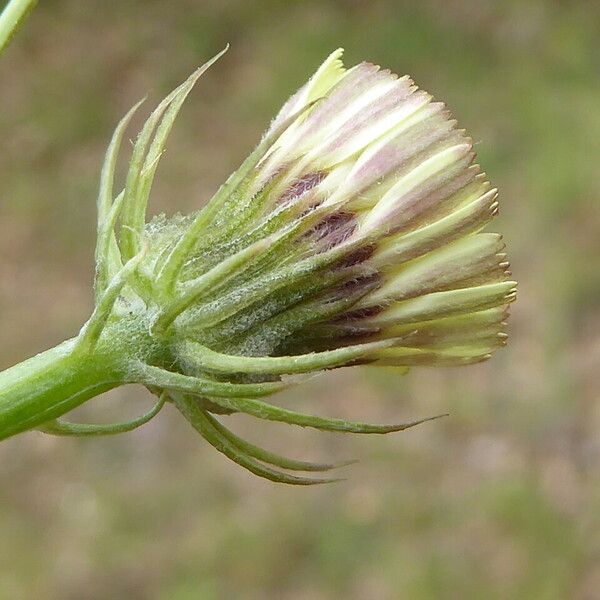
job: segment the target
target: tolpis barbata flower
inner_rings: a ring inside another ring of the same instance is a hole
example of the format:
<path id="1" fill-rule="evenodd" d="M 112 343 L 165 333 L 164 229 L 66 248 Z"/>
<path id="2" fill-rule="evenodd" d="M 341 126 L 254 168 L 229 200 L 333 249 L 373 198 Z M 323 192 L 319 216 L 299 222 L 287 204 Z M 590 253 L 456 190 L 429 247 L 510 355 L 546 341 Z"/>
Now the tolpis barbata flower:
<path id="1" fill-rule="evenodd" d="M 405 78 L 366 62 L 345 70 L 338 49 L 282 108 L 256 148 L 201 211 L 185 217 L 157 217 L 146 224 L 146 210 L 154 175 L 176 115 L 198 78 L 221 56 L 213 58 L 159 104 L 137 136 L 123 189 L 115 194 L 113 176 L 121 141 L 138 104 L 119 123 L 108 149 L 100 181 L 94 312 L 77 337 L 0 374 L 0 438 L 34 428 L 60 435 L 100 435 L 130 430 L 148 421 L 167 403 L 173 404 L 211 445 L 257 475 L 280 482 L 306 484 L 325 480 L 299 477 L 280 470 L 320 471 L 333 467 L 282 458 L 238 438 L 223 425 L 224 416 L 238 411 L 263 419 L 331 431 L 383 434 L 408 428 L 422 421 L 390 425 L 371 425 L 309 415 L 278 406 L 265 399 L 317 371 L 354 365 L 399 367 L 465 365 L 485 360 L 504 343 L 507 308 L 516 296 L 500 234 L 481 232 L 498 211 L 497 193 L 476 164 L 471 140 L 456 124 L 445 107 Z M 144 385 L 159 398 L 151 412 L 131 422 L 112 425 L 81 425 L 58 418 L 95 395 L 130 382 Z"/>

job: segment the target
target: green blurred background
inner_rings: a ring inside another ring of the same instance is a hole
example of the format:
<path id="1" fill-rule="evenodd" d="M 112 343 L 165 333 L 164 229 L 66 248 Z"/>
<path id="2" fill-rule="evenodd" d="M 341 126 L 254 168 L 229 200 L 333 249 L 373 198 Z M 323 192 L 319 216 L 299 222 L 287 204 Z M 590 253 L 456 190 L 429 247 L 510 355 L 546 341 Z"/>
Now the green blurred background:
<path id="1" fill-rule="evenodd" d="M 325 414 L 378 421 L 418 417 L 449 411 L 450 417 L 395 436 L 367 437 L 326 434 L 230 417 L 237 431 L 287 454 L 311 459 L 359 457 L 343 483 L 304 490 L 257 480 L 213 451 L 171 408 L 136 433 L 103 440 L 54 439 L 34 432 L 0 444 L 0 599 L 192 599 L 232 598 L 302 600 L 341 599 L 600 599 L 600 127 L 600 2 L 522 0 L 445 2 L 178 0 L 46 0 L 37 8 L 0 61 L 0 367 L 5 367 L 73 335 L 90 312 L 96 183 L 104 149 L 117 119 L 144 93 L 154 102 L 229 41 L 232 49 L 200 82 L 177 123 L 153 193 L 153 211 L 186 212 L 202 204 L 252 147 L 276 110 L 334 48 L 344 45 L 348 65 L 366 59 L 412 76 L 419 85 L 445 101 L 476 141 L 480 161 L 501 192 L 502 212 L 493 227 L 505 234 L 520 293 L 510 321 L 510 344 L 488 363 L 458 370 L 413 370 L 405 377 L 362 369 L 336 371 L 280 396 L 282 404 Z M 101 421 L 135 415 L 150 405 L 144 390 L 125 387 L 78 410 L 76 418 Z"/>

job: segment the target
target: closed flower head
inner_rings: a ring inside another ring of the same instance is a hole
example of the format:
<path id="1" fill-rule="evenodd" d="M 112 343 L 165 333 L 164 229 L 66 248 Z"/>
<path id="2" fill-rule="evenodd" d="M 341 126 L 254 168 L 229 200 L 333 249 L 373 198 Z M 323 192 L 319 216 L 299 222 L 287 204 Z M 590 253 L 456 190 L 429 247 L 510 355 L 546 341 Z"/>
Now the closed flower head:
<path id="1" fill-rule="evenodd" d="M 278 407 L 263 398 L 302 381 L 305 374 L 351 365 L 394 366 L 400 374 L 411 366 L 466 365 L 484 360 L 506 343 L 505 318 L 516 293 L 500 234 L 481 232 L 498 211 L 497 193 L 474 160 L 472 141 L 457 125 L 444 105 L 416 87 L 410 78 L 397 76 L 368 62 L 346 69 L 341 62 L 342 50 L 336 50 L 301 89 L 286 102 L 256 148 L 202 209 L 187 217 L 145 219 L 154 174 L 178 110 L 199 77 L 220 55 L 204 65 L 154 110 L 137 138 L 122 192 L 113 193 L 113 174 L 123 133 L 137 106 L 119 123 L 108 150 L 100 184 L 96 282 L 96 310 L 77 338 L 66 343 L 63 353 L 93 362 L 100 381 L 110 388 L 123 383 L 141 383 L 160 397 L 152 417 L 165 402 L 172 402 L 213 446 L 249 470 L 271 480 L 303 484 L 324 481 L 288 474 L 284 470 L 326 470 L 334 465 L 312 464 L 276 456 L 237 437 L 216 416 L 242 411 L 259 418 L 333 431 L 384 433 L 404 429 L 422 421 L 390 425 L 373 425 L 307 415 Z M 75 426 L 55 419 L 61 411 L 49 412 L 51 418 L 29 423 L 54 433 L 83 432 Z"/>

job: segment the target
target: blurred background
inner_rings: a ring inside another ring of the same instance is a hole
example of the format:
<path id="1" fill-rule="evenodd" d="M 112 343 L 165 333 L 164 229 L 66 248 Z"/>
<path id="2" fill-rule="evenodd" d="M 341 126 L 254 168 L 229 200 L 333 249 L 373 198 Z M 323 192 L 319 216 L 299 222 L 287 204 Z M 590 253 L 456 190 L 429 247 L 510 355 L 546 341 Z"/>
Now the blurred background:
<path id="1" fill-rule="evenodd" d="M 501 193 L 501 214 L 492 229 L 504 232 L 520 294 L 510 321 L 510 344 L 487 364 L 452 370 L 415 369 L 405 377 L 366 369 L 338 370 L 278 397 L 282 404 L 302 410 L 373 421 L 393 421 L 447 412 L 452 416 L 397 435 L 368 437 L 325 434 L 230 416 L 234 429 L 276 451 L 311 459 L 361 459 L 345 471 L 345 483 L 301 489 L 267 483 L 233 465 L 201 440 L 172 408 L 134 434 L 96 440 L 59 439 L 32 432 L 0 444 L 0 598 L 196 600 L 230 598 L 302 600 L 349 599 L 599 599 L 600 595 L 600 95 L 600 3 L 591 1 L 489 0 L 397 2 L 371 1 L 120 0 L 46 0 L 37 8 L 0 61 L 0 369 L 8 366 L 75 334 L 90 312 L 97 179 L 104 150 L 118 118 L 146 92 L 153 104 L 229 41 L 232 50 L 199 82 L 177 122 L 153 192 L 152 211 L 189 212 L 204 202 L 247 154 L 281 104 L 337 46 L 345 46 L 347 65 L 366 59 L 406 74 L 447 104 L 476 141 L 479 160 Z M 122 388 L 78 410 L 75 419 L 103 422 L 133 416 L 151 405 L 143 389 Z"/>

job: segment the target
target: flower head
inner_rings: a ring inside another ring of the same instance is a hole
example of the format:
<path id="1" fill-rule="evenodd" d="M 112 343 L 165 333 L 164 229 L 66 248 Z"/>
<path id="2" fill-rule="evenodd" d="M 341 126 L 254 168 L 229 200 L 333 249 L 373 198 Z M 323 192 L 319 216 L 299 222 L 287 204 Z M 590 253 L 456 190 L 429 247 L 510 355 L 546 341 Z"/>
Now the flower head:
<path id="1" fill-rule="evenodd" d="M 123 382 L 139 382 L 175 405 L 213 446 L 260 476 L 290 483 L 311 483 L 315 480 L 288 475 L 267 465 L 294 470 L 322 470 L 329 467 L 280 458 L 234 436 L 214 415 L 241 411 L 261 418 L 327 430 L 382 433 L 404 429 L 420 421 L 396 425 L 370 425 L 295 413 L 259 399 L 298 381 L 299 374 L 358 364 L 406 368 L 417 365 L 464 365 L 484 360 L 507 340 L 504 330 L 507 306 L 516 297 L 500 235 L 481 231 L 498 211 L 497 193 L 475 163 L 471 139 L 457 127 L 444 105 L 416 87 L 408 77 L 400 77 L 367 62 L 345 70 L 337 49 L 281 110 L 254 151 L 200 212 L 184 218 L 157 218 L 145 224 L 145 212 L 154 174 L 176 115 L 197 79 L 220 55 L 205 65 L 165 99 L 151 115 L 136 140 L 124 190 L 113 199 L 113 173 L 121 138 L 135 108 L 120 122 L 107 153 L 100 189 L 95 313 L 79 335 L 78 345 L 92 353 L 120 353 Z"/>

